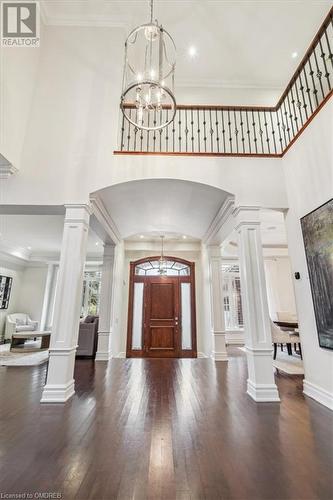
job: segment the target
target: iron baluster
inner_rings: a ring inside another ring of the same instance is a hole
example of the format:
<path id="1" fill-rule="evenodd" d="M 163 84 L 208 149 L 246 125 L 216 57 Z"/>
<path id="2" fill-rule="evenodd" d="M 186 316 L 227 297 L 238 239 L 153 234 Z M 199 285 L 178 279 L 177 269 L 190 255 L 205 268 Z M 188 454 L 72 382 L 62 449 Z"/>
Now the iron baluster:
<path id="1" fill-rule="evenodd" d="M 207 151 L 207 141 L 206 124 L 206 113 L 204 108 L 203 113 L 203 117 L 204 133 L 204 147 L 206 153 Z"/>
<path id="2" fill-rule="evenodd" d="M 282 106 L 280 106 L 279 111 L 280 111 L 280 115 L 281 127 L 283 132 L 284 138 L 284 146 L 286 149 L 287 145 L 286 128 L 287 128 L 283 120 Z"/>
<path id="3" fill-rule="evenodd" d="M 310 103 L 311 115 L 313 112 L 312 100 L 311 95 L 311 90 L 308 83 L 307 75 L 306 70 L 304 65 L 303 70 L 304 75 L 305 79 L 306 87 L 306 92 L 308 95 L 309 105 Z"/>
<path id="4" fill-rule="evenodd" d="M 292 137 L 294 137 L 295 136 L 293 120 L 293 117 L 291 109 L 290 101 L 289 97 L 289 93 L 288 91 L 286 98 L 287 96 L 287 102 L 289 113 L 288 117 L 289 117 L 290 122 L 289 123 L 289 128 L 291 124 L 291 127 Z"/>
<path id="5" fill-rule="evenodd" d="M 252 109 L 252 123 L 254 135 L 254 141 L 256 154 L 258 154 L 257 142 L 255 121 L 254 116 L 254 112 Z"/>
<path id="6" fill-rule="evenodd" d="M 331 49 L 327 32 L 328 26 L 325 30 L 325 37 L 328 50 L 329 54 L 328 60 L 329 59 L 330 59 L 332 68 L 333 68 L 333 55 Z"/>
<path id="7" fill-rule="evenodd" d="M 194 151 L 194 126 L 193 111 L 193 107 L 191 110 L 191 147 L 193 153 Z"/>
<path id="8" fill-rule="evenodd" d="M 263 131 L 261 125 L 260 113 L 261 112 L 257 111 L 258 116 L 259 128 L 259 133 L 261 144 L 262 153 L 264 153 L 263 136 Z"/>
<path id="9" fill-rule="evenodd" d="M 294 116 L 294 120 L 296 127 L 296 132 L 298 132 L 299 128 L 298 123 L 298 119 L 296 111 L 295 100 L 293 92 L 293 89 L 294 83 L 291 87 L 290 91 L 291 93 L 291 101 L 293 109 Z"/>
<path id="10" fill-rule="evenodd" d="M 229 141 L 230 153 L 234 152 L 233 151 L 232 142 L 231 127 L 230 112 L 228 108 L 228 120 L 229 136 Z"/>
<path id="11" fill-rule="evenodd" d="M 327 85 L 330 92 L 331 89 L 330 78 L 329 79 L 330 74 L 327 67 L 325 56 L 326 55 L 323 49 L 322 40 L 322 38 L 320 38 L 319 41 L 321 53 L 321 57 L 323 61 L 323 63 L 325 70 L 325 75 L 324 75 L 327 81 Z"/>
<path id="12" fill-rule="evenodd" d="M 211 108 L 209 111 L 210 127 L 211 145 L 211 152 L 213 152 L 213 134 L 212 123 L 212 119 Z"/>
<path id="13" fill-rule="evenodd" d="M 251 153 L 251 144 L 250 131 L 248 117 L 248 112 L 246 109 L 246 114 L 247 130 L 248 142 L 249 150 L 250 155 Z"/>
<path id="14" fill-rule="evenodd" d="M 277 154 L 276 140 L 275 137 L 275 130 L 273 125 L 273 121 L 272 112 L 270 109 L 269 113 L 270 115 L 270 119 L 272 135 L 273 139 L 274 147 L 275 154 Z"/>
<path id="15" fill-rule="evenodd" d="M 181 143 L 182 139 L 181 135 L 181 111 L 179 108 L 178 112 L 179 116 L 178 123 L 178 132 L 179 148 L 179 152 L 183 151 L 182 150 L 182 146 Z"/>
<path id="16" fill-rule="evenodd" d="M 268 154 L 270 154 L 270 142 L 269 144 L 270 140 L 268 134 L 268 130 L 267 126 L 268 127 L 266 115 L 266 111 L 264 109 L 264 123 L 266 134 L 266 141 L 268 148 Z"/>
<path id="17" fill-rule="evenodd" d="M 312 79 L 313 89 L 313 91 L 312 92 L 315 97 L 316 105 L 317 108 L 319 104 L 317 93 L 319 93 L 318 92 L 315 85 L 314 75 L 314 71 L 312 70 L 311 59 L 311 55 L 309 59 L 308 58 L 308 62 L 310 69 L 310 73 L 309 73 Z"/>
<path id="18" fill-rule="evenodd" d="M 239 131 L 237 127 L 237 120 L 236 115 L 236 111 L 234 108 L 234 124 L 235 128 L 236 144 L 236 152 L 239 153 L 238 142 L 238 137 Z"/>
<path id="19" fill-rule="evenodd" d="M 302 79 L 302 74 L 300 71 L 299 75 L 300 83 L 300 90 L 302 93 L 303 104 L 303 108 L 305 113 L 306 119 L 307 121 L 308 117 L 307 106 L 304 93 L 304 87 Z M 303 126 L 303 121 L 302 124 Z"/>
<path id="20" fill-rule="evenodd" d="M 122 117 L 121 132 L 121 151 L 123 151 L 125 146 L 124 143 L 124 139 L 125 123 L 125 117 L 123 113 Z"/>
<path id="21" fill-rule="evenodd" d="M 199 109 L 197 109 L 197 125 L 198 141 L 198 152 L 202 151 L 201 150 L 200 145 L 200 122 Z"/>
<path id="22" fill-rule="evenodd" d="M 243 122 L 242 112 L 241 108 L 239 112 L 240 114 L 240 118 L 241 134 L 241 138 L 243 153 L 245 153 L 245 144 L 244 131 L 243 127 L 244 123 Z"/>
<path id="23" fill-rule="evenodd" d="M 288 114 L 286 108 L 286 100 L 285 98 L 283 102 L 284 110 L 285 122 L 286 129 L 288 136 L 288 140 L 290 143 L 291 138 L 290 137 L 290 125 L 288 119 Z"/>
<path id="24" fill-rule="evenodd" d="M 322 72 L 319 67 L 316 51 L 317 46 L 318 48 L 318 42 L 313 52 L 317 71 L 316 75 L 319 80 L 320 87 L 322 96 L 322 99 L 324 99 L 324 91 L 322 81 Z"/>

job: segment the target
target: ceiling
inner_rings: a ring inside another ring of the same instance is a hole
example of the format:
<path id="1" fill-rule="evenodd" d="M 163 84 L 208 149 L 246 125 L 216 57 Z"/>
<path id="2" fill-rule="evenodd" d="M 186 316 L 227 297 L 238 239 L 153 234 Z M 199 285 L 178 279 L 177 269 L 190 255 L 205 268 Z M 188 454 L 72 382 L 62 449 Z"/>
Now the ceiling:
<path id="1" fill-rule="evenodd" d="M 119 184 L 102 190 L 98 194 L 108 212 L 111 216 L 123 238 L 137 237 L 148 234 L 153 238 L 158 238 L 160 233 L 169 235 L 174 238 L 184 235 L 193 239 L 202 239 L 212 220 L 227 197 L 228 193 L 219 189 L 202 184 L 185 181 L 169 179 L 150 179 Z"/>
<path id="2" fill-rule="evenodd" d="M 333 2 L 325 0 L 256 0 L 155 0 L 155 15 L 174 38 L 177 46 L 177 65 L 176 82 L 181 86 L 283 89 L 292 75 L 331 6 Z M 122 30 L 122 38 L 134 27 L 148 21 L 148 0 L 43 0 L 42 9 L 44 22 L 51 25 L 108 27 Z M 189 49 L 192 45 L 197 49 L 197 55 L 192 58 L 189 54 Z M 291 57 L 294 52 L 299 53 L 296 58 Z"/>
<path id="3" fill-rule="evenodd" d="M 58 256 L 61 248 L 62 238 L 64 223 L 64 217 L 60 215 L 1 215 L 0 220 L 0 250 L 19 258 L 23 258 L 27 260 L 39 256 Z M 87 255 L 96 257 L 102 255 L 103 249 L 101 240 L 90 230 L 88 237 L 88 242 Z"/>

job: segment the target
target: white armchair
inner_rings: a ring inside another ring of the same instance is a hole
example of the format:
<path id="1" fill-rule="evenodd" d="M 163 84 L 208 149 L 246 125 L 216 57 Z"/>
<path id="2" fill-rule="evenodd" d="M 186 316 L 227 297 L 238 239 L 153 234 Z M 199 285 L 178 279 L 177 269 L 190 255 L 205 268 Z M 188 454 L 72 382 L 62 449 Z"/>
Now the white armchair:
<path id="1" fill-rule="evenodd" d="M 274 345 L 274 359 L 276 359 L 277 349 L 277 344 L 282 344 L 280 345 L 286 344 L 288 353 L 290 355 L 292 354 L 291 345 L 292 343 L 300 345 L 300 339 L 298 335 L 283 330 L 278 326 L 271 320 L 270 322 L 271 326 L 272 341 Z M 301 348 L 300 351 L 301 353 Z"/>
<path id="2" fill-rule="evenodd" d="M 32 332 L 38 330 L 38 321 L 32 321 L 28 314 L 22 313 L 14 313 L 13 314 L 9 314 L 6 318 L 5 339 L 11 339 L 13 334 L 18 333 Z"/>

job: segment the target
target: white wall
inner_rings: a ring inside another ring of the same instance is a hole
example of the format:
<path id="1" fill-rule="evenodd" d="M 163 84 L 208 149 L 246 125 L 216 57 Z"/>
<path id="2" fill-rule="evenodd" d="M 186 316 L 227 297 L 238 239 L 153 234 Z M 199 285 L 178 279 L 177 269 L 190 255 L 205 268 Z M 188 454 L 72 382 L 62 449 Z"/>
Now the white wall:
<path id="1" fill-rule="evenodd" d="M 0 262 L 0 275 L 11 277 L 13 278 L 11 292 L 8 309 L 4 310 L 0 310 L 0 340 L 4 334 L 6 318 L 7 315 L 12 313 L 19 312 L 18 308 L 19 296 L 23 278 L 23 268 L 15 267 L 17 266 L 10 267 L 6 264 Z"/>
<path id="2" fill-rule="evenodd" d="M 28 314 L 33 320 L 38 321 L 40 326 L 46 281 L 47 273 L 47 266 L 39 267 L 26 267 L 22 276 L 22 280 L 17 303 L 18 312 L 23 312 Z"/>
<path id="3" fill-rule="evenodd" d="M 319 347 L 312 297 L 300 223 L 300 218 L 329 200 L 333 193 L 333 103 L 332 98 L 323 108 L 296 142 L 283 159 L 283 163 L 289 203 L 289 209 L 286 218 L 289 251 L 291 259 L 293 273 L 299 271 L 302 279 L 294 281 L 301 340 L 304 354 L 305 380 L 304 388 L 306 393 L 326 404 L 331 404 L 333 409 L 333 352 Z"/>
<path id="4" fill-rule="evenodd" d="M 271 257 L 264 260 L 268 300 L 268 304 L 271 320 L 278 320 L 277 312 L 288 312 L 296 314 L 296 308 L 294 290 L 291 271 L 290 261 L 288 257 Z"/>
<path id="5" fill-rule="evenodd" d="M 0 47 L 1 90 L 0 95 L 0 152 L 17 168 L 22 168 L 21 155 L 27 129 L 31 118 L 32 106 L 36 85 L 37 78 L 40 76 L 39 67 L 41 48 L 10 48 Z M 43 26 L 41 26 L 41 36 L 44 36 Z"/>

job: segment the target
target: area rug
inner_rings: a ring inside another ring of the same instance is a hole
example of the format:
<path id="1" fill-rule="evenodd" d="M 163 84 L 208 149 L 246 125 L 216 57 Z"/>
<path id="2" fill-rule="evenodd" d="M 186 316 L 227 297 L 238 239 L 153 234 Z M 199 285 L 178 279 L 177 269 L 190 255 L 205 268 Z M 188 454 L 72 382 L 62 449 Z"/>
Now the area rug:
<path id="1" fill-rule="evenodd" d="M 49 355 L 48 350 L 44 350 L 39 352 L 29 352 L 25 353 L 9 352 L 9 343 L 6 349 L 0 349 L 0 366 L 34 366 L 39 365 L 45 363 L 48 359 Z"/>
<path id="2" fill-rule="evenodd" d="M 286 352 L 282 352 L 278 349 L 276 360 L 273 360 L 273 365 L 275 369 L 281 371 L 290 375 L 304 375 L 304 371 L 303 362 L 300 358 L 300 356 L 296 355 L 289 356 Z M 241 351 L 246 352 L 245 347 L 238 347 Z"/>

